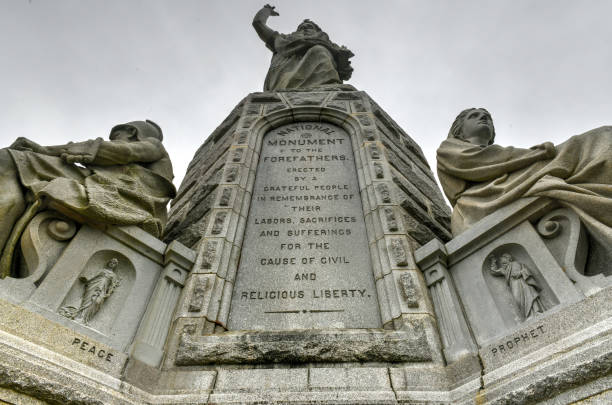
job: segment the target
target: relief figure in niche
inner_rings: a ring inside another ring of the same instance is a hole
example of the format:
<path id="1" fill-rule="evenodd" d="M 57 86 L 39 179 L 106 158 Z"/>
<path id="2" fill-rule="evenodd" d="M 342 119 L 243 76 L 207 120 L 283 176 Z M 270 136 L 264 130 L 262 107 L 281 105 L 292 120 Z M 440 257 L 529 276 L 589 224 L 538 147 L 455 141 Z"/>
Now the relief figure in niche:
<path id="1" fill-rule="evenodd" d="M 482 218 L 523 197 L 547 197 L 575 212 L 593 237 L 603 246 L 612 246 L 612 155 L 612 126 L 604 126 L 573 137 L 556 146 L 548 141 L 528 149 L 501 146 L 494 144 L 495 132 L 491 116 L 484 108 L 470 108 L 461 112 L 454 121 L 448 135 L 437 151 L 437 166 L 439 178 L 445 193 L 453 207 L 451 225 L 453 236 L 461 233 Z"/>
<path id="2" fill-rule="evenodd" d="M 540 298 L 540 293 L 541 289 L 527 267 L 523 264 L 514 260 L 513 256 L 508 253 L 502 253 L 499 258 L 499 267 L 497 257 L 491 255 L 489 271 L 493 275 L 499 277 L 504 277 L 507 285 L 511 292 L 515 302 L 523 319 L 526 320 L 539 313 L 544 313 L 545 308 Z"/>
<path id="3" fill-rule="evenodd" d="M 112 258 L 97 275 L 88 280 L 84 276 L 78 279 L 85 284 L 80 306 L 78 308 L 73 306 L 65 306 L 59 309 L 60 316 L 61 315 L 87 325 L 98 312 L 104 303 L 113 293 L 120 284 L 121 281 L 115 272 L 118 264 L 118 259 Z"/>
<path id="4" fill-rule="evenodd" d="M 316 24 L 308 19 L 299 24 L 296 31 L 290 34 L 282 34 L 269 28 L 266 24 L 268 17 L 279 15 L 272 6 L 266 5 L 258 11 L 253 20 L 253 26 L 259 36 L 273 53 L 271 64 L 265 80 L 264 91 L 318 87 L 326 85 L 341 84 L 343 80 L 349 80 L 353 70 L 348 59 L 355 55 L 345 47 L 331 42 L 327 34 Z"/>
<path id="5" fill-rule="evenodd" d="M 0 150 L 0 247 L 2 254 L 0 265 L 0 277 L 6 277 L 10 272 L 11 258 L 20 233 L 37 211 L 49 207 L 81 222 L 118 225 L 136 225 L 155 236 L 160 237 L 167 219 L 166 205 L 176 192 L 172 183 L 173 173 L 170 159 L 162 144 L 163 135 L 158 125 L 148 120 L 131 122 L 112 127 L 108 142 L 101 138 L 55 146 L 42 146 L 26 138 L 19 138 L 10 147 Z"/>

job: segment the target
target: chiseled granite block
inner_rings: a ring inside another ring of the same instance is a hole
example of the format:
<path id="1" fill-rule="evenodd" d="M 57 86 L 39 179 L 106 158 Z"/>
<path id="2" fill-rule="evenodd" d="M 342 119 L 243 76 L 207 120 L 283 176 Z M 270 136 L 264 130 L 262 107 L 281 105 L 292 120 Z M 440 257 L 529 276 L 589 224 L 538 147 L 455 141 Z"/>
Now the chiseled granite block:
<path id="1" fill-rule="evenodd" d="M 498 338 L 488 344 L 481 347 L 480 353 L 486 373 L 503 366 L 513 361 L 519 360 L 526 355 L 539 349 L 544 349 L 562 339 L 612 319 L 612 288 L 608 288 L 594 295 L 572 305 L 567 306 L 551 314 L 537 318 L 509 334 Z"/>
<path id="2" fill-rule="evenodd" d="M 30 344 L 31 350 L 37 350 L 36 345 L 100 370 L 111 376 L 119 377 L 128 358 L 127 354 L 63 325 L 51 321 L 38 314 L 29 311 L 23 308 L 0 300 L 0 335 L 5 336 L 1 340 L 6 344 L 28 350 L 24 345 L 26 342 Z"/>
<path id="3" fill-rule="evenodd" d="M 432 352 L 437 347 L 430 343 L 431 336 L 427 335 L 425 321 L 415 319 L 403 330 L 395 331 L 391 330 L 369 329 L 336 330 L 332 329 L 322 330 L 274 331 L 233 331 L 219 334 L 200 336 L 185 332 L 181 334 L 176 356 L 176 365 L 183 366 L 222 364 L 266 364 L 283 363 L 288 364 L 311 363 L 383 362 L 431 362 L 434 358 Z"/>
<path id="4" fill-rule="evenodd" d="M 282 368 L 284 369 L 258 369 L 236 370 L 224 369 L 219 371 L 217 377 L 215 384 L 215 392 L 265 391 L 277 391 L 281 390 L 288 391 L 292 390 L 297 391 L 305 391 L 308 386 L 308 368 L 292 369 Z"/>

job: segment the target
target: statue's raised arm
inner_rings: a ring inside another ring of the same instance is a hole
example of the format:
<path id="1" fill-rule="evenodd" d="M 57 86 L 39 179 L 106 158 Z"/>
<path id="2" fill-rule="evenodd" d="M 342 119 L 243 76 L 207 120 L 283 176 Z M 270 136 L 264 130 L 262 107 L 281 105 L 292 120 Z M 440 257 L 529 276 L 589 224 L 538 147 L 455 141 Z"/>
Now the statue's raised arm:
<path id="1" fill-rule="evenodd" d="M 264 85 L 264 91 L 316 88 L 331 85 L 337 85 L 350 78 L 353 70 L 349 60 L 354 55 L 351 51 L 330 41 L 328 35 L 316 24 L 312 21 L 307 19 L 302 22 L 294 33 L 288 34 L 281 34 L 267 26 L 268 17 L 279 15 L 272 6 L 266 5 L 258 11 L 253 20 L 253 26 L 261 39 L 273 53 L 271 64 Z"/>
<path id="2" fill-rule="evenodd" d="M 266 25 L 267 21 L 270 16 L 279 16 L 278 12 L 274 11 L 275 7 L 266 4 L 262 9 L 257 12 L 253 20 L 253 26 L 259 36 L 273 52 L 273 42 L 275 38 L 278 33 L 270 28 Z"/>

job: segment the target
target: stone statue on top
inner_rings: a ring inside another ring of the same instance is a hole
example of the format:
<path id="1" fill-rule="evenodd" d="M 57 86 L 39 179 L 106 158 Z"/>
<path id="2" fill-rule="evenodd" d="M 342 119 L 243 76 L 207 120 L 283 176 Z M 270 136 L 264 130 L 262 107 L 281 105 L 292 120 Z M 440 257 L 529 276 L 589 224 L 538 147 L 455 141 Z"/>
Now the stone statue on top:
<path id="1" fill-rule="evenodd" d="M 576 213 L 592 237 L 608 248 L 612 246 L 612 126 L 604 126 L 573 137 L 559 145 L 546 142 L 528 149 L 501 146 L 494 144 L 495 132 L 491 116 L 484 108 L 470 108 L 461 112 L 454 121 L 448 135 L 437 151 L 437 163 L 438 175 L 444 191 L 453 207 L 451 226 L 453 235 L 459 234 L 482 218 L 523 197 L 547 197 Z"/>
<path id="2" fill-rule="evenodd" d="M 25 138 L 19 138 L 10 147 L 0 150 L 0 247 L 2 254 L 0 261 L 0 278 L 6 277 L 10 271 L 13 252 L 21 233 L 36 212 L 46 207 L 53 209 L 81 222 L 100 224 L 123 225 L 135 225 L 160 238 L 167 218 L 166 205 L 177 194 L 172 182 L 173 174 L 171 161 L 161 142 L 163 137 L 160 127 L 151 120 L 132 122 L 112 127 L 109 142 L 99 138 L 87 141 L 54 146 L 42 146 Z"/>
<path id="3" fill-rule="evenodd" d="M 271 5 L 265 5 L 255 16 L 253 20 L 253 26 L 261 39 L 273 53 L 271 64 L 265 80 L 264 89 L 266 91 L 313 88 L 329 85 L 340 84 L 345 80 L 350 79 L 353 70 L 348 59 L 355 55 L 344 46 L 339 46 L 331 41 L 326 33 L 315 23 L 307 19 L 302 22 L 294 33 L 288 34 L 282 34 L 269 28 L 266 24 L 268 17 L 279 15 Z"/>

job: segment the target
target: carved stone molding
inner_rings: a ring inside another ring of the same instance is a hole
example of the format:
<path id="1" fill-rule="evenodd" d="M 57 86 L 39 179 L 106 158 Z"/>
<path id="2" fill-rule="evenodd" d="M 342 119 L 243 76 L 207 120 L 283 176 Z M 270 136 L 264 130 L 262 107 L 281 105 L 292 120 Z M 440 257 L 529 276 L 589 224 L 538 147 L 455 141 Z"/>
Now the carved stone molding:
<path id="1" fill-rule="evenodd" d="M 388 186 L 384 183 L 379 183 L 376 187 L 379 196 L 382 203 L 391 203 L 391 194 Z"/>
<path id="2" fill-rule="evenodd" d="M 404 244 L 403 240 L 400 238 L 393 238 L 390 242 L 390 251 L 396 265 L 399 266 L 404 267 L 408 265 L 408 253 Z"/>
<path id="3" fill-rule="evenodd" d="M 188 310 L 190 312 L 201 312 L 204 302 L 204 297 L 206 289 L 208 285 L 208 279 L 204 278 L 197 278 L 194 284 L 193 291 L 192 289 Z"/>
<path id="4" fill-rule="evenodd" d="M 419 306 L 420 293 L 414 278 L 413 274 L 409 273 L 405 273 L 400 276 L 399 280 L 402 292 L 407 304 L 409 308 L 418 308 Z"/>

